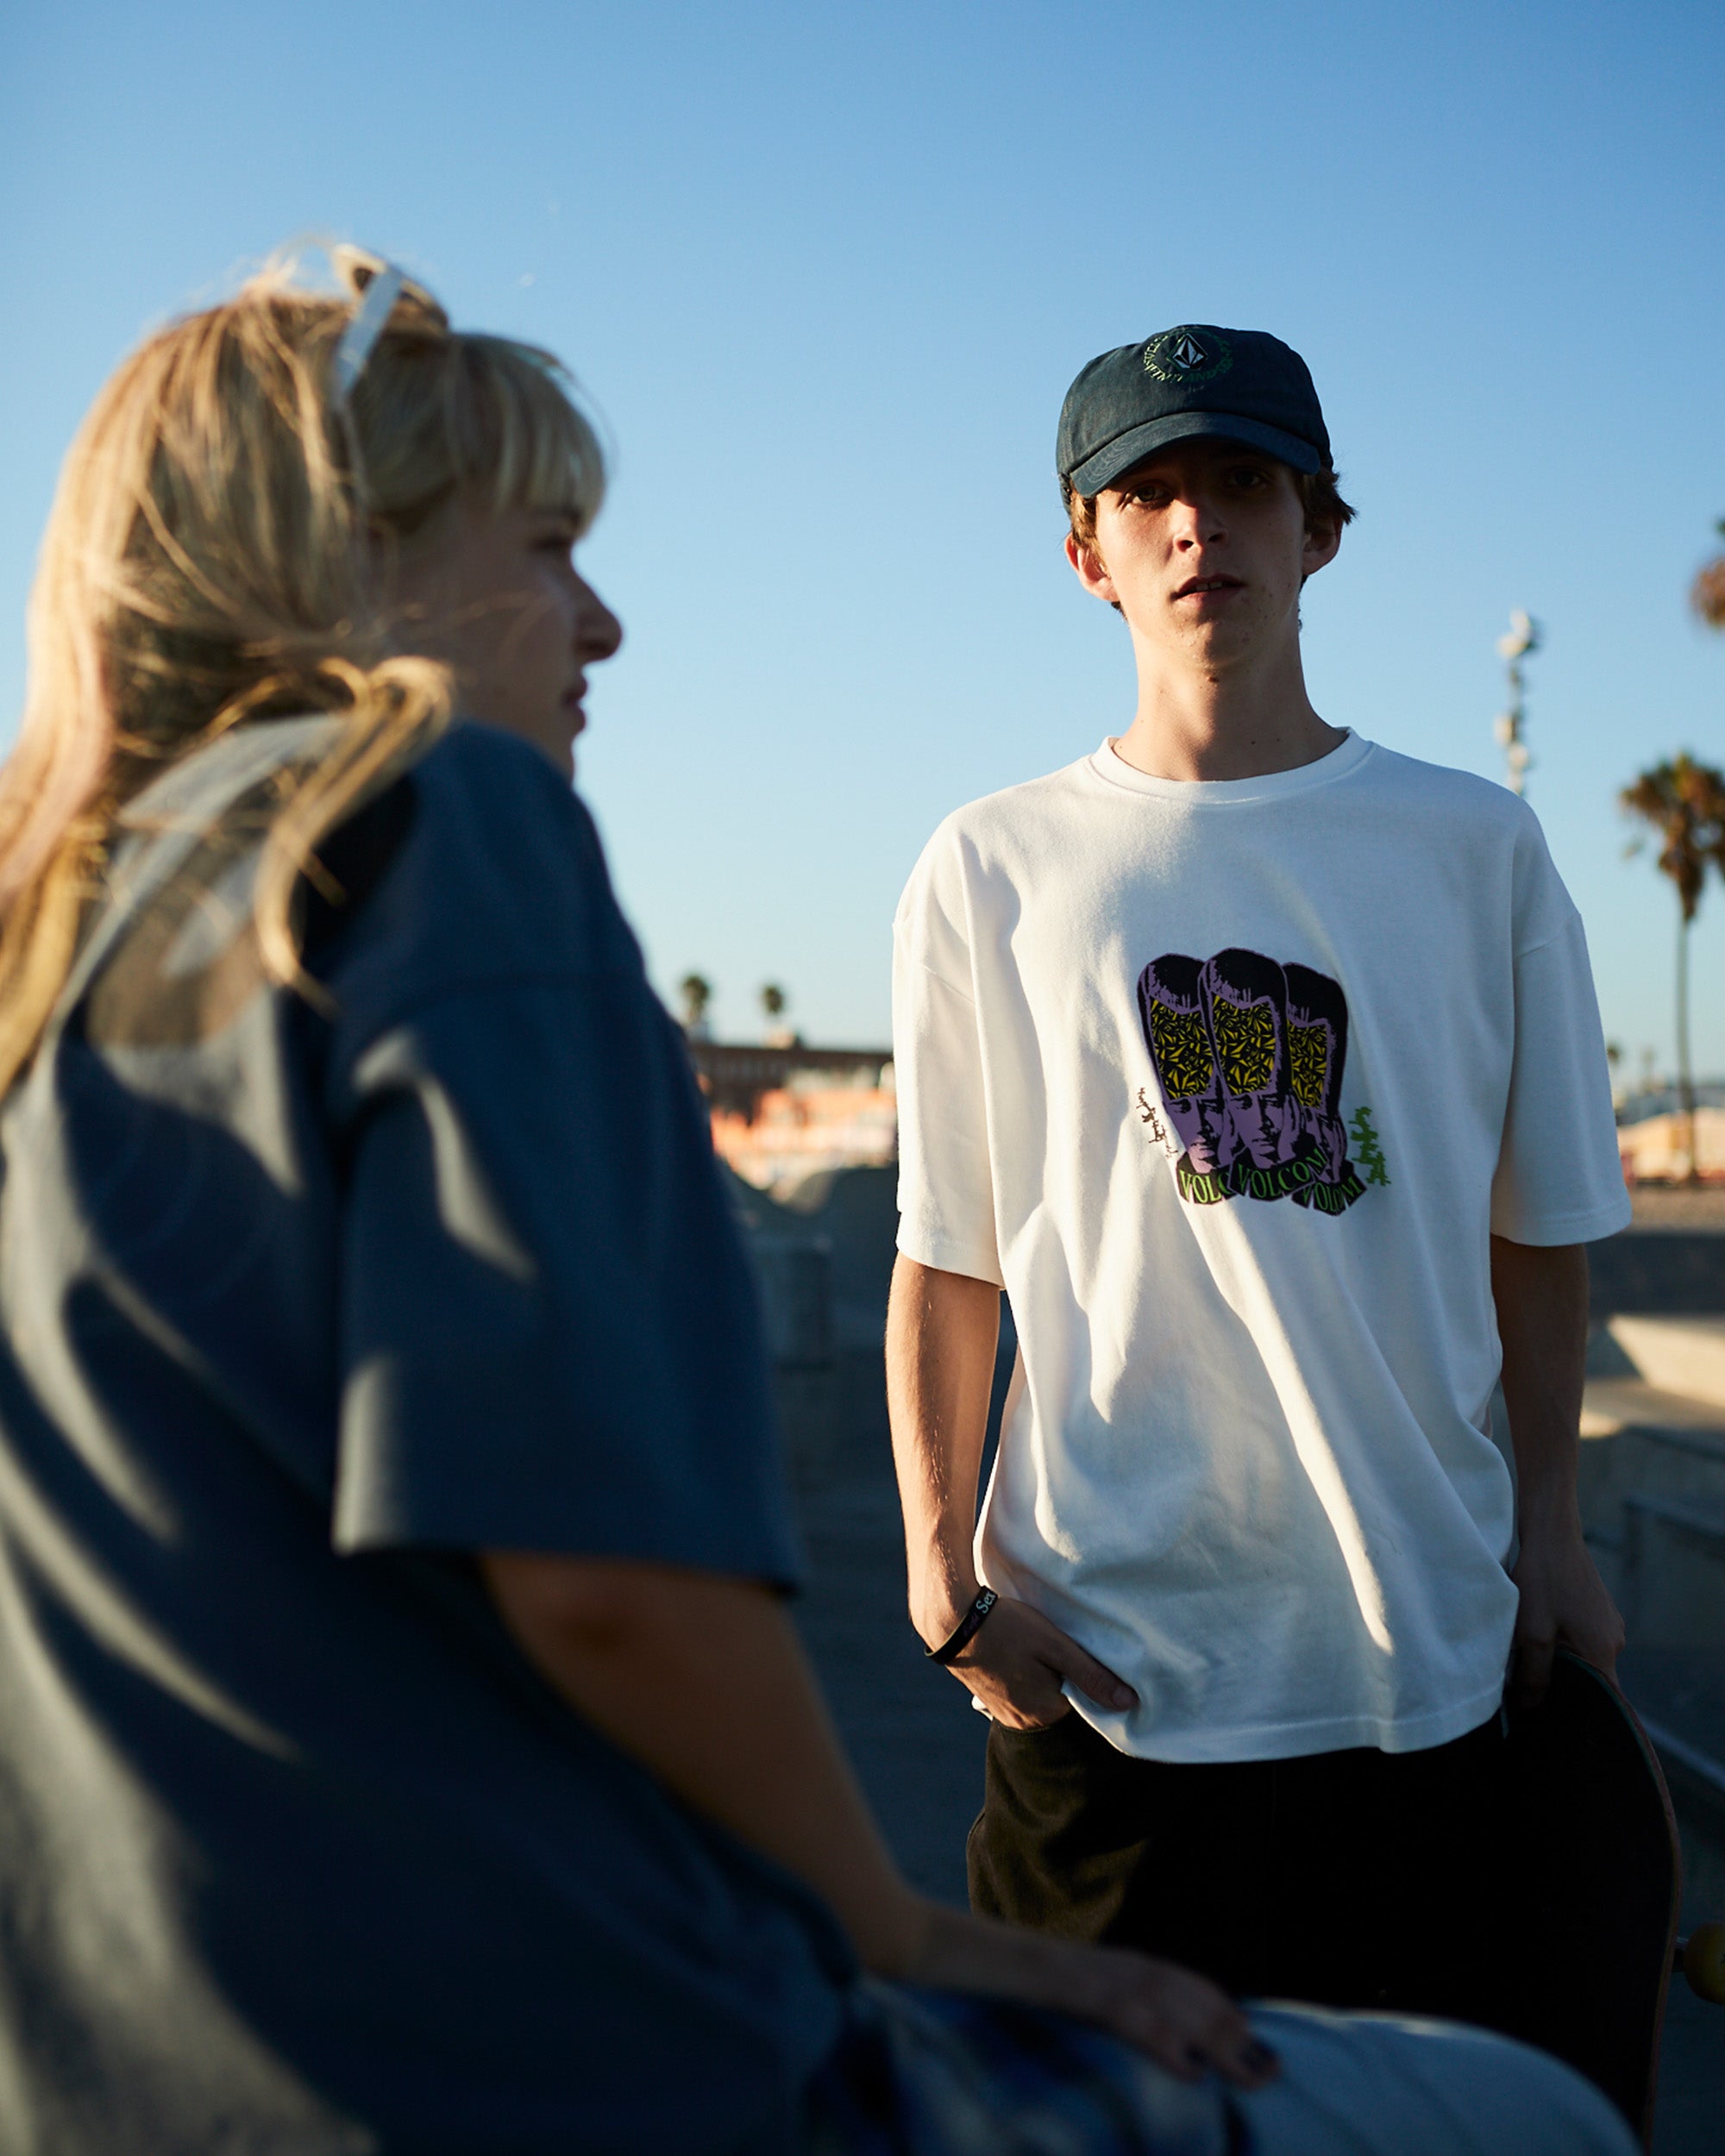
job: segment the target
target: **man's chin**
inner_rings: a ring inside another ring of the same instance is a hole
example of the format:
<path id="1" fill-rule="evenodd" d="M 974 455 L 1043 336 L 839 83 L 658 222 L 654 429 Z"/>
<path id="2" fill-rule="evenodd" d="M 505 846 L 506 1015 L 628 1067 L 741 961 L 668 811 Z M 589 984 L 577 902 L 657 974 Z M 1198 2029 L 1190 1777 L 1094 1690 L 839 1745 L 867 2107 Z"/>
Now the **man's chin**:
<path id="1" fill-rule="evenodd" d="M 1251 622 L 1229 618 L 1193 622 L 1182 641 L 1185 649 L 1212 666 L 1225 666 L 1237 661 L 1256 649 L 1261 639 Z"/>

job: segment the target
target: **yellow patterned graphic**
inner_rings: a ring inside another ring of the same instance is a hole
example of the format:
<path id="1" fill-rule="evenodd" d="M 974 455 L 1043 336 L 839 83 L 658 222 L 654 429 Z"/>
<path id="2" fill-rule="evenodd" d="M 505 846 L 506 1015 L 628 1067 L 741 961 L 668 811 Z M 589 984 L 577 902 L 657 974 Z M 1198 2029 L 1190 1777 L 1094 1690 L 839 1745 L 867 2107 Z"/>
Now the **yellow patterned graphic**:
<path id="1" fill-rule="evenodd" d="M 1345 1215 L 1373 1186 L 1391 1187 L 1389 1164 L 1368 1104 L 1342 1108 L 1350 1047 L 1348 1002 L 1340 981 L 1300 961 L 1281 962 L 1260 951 L 1231 946 L 1206 957 L 1179 950 L 1164 952 L 1144 966 L 1135 984 L 1138 1015 L 1164 1096 L 1158 1104 L 1141 1087 L 1137 1104 L 1151 1142 L 1170 1158 L 1179 1198 L 1195 1207 L 1285 1201 L 1314 1217 Z"/>
<path id="2" fill-rule="evenodd" d="M 1245 1009 L 1219 1000 L 1212 1007 L 1217 1048 L 1229 1092 L 1238 1097 L 1269 1089 L 1274 1081 L 1276 1061 L 1276 1031 L 1271 1010 L 1266 1003 L 1257 1003 Z"/>
<path id="3" fill-rule="evenodd" d="M 1324 1026 L 1290 1025 L 1289 1031 L 1292 1093 L 1302 1104 L 1311 1108 L 1320 1108 L 1324 1102 L 1328 1074 L 1329 1036 Z"/>
<path id="4" fill-rule="evenodd" d="M 1149 1017 L 1160 1075 L 1168 1098 L 1185 1100 L 1198 1097 L 1208 1090 L 1214 1068 L 1202 1016 L 1198 1012 L 1176 1012 L 1157 1000 L 1149 1002 Z"/>

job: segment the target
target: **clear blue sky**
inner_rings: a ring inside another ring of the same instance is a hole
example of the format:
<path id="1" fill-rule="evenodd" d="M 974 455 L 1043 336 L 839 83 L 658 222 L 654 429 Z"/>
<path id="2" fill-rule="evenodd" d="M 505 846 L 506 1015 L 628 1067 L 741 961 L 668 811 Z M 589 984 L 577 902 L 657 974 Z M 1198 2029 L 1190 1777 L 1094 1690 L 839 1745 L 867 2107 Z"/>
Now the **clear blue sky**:
<path id="1" fill-rule="evenodd" d="M 1725 12 L 1716 3 L 1195 6 L 1016 0 L 446 4 L 60 4 L 6 9 L 0 34 L 0 254 L 10 329 L 0 348 L 0 724 L 10 731 L 22 681 L 22 608 L 60 454 L 98 383 L 139 334 L 296 234 L 354 237 L 414 266 L 462 322 L 538 338 L 570 360 L 616 442 L 614 492 L 585 559 L 630 630 L 624 655 L 596 678 L 580 775 L 662 988 L 697 966 L 715 981 L 721 1032 L 757 1032 L 760 983 L 780 980 L 811 1038 L 884 1038 L 891 909 L 920 844 L 950 806 L 1082 755 L 1131 715 L 1126 634 L 1064 569 L 1051 438 L 1066 381 L 1095 352 L 1183 319 L 1273 329 L 1311 361 L 1359 523 L 1307 599 L 1308 675 L 1323 715 L 1409 753 L 1496 774 L 1497 635 L 1517 605 L 1542 619 L 1549 642 L 1531 667 L 1532 798 L 1588 923 L 1609 1033 L 1669 1065 L 1674 900 L 1645 860 L 1626 863 L 1615 791 L 1640 766 L 1680 746 L 1725 763 L 1725 645 L 1687 617 L 1684 592 L 1724 511 Z M 1725 1072 L 1725 887 L 1713 889 L 1695 943 L 1698 1063 Z"/>

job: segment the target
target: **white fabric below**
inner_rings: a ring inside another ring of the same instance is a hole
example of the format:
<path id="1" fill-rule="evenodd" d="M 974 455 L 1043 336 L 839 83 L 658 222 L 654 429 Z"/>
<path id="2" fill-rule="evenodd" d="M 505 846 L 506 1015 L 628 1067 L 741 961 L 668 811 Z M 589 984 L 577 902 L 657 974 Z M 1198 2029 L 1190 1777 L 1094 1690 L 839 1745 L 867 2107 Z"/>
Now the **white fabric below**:
<path id="1" fill-rule="evenodd" d="M 1253 2129 L 1253 2156 L 1635 2156 L 1639 2145 L 1618 2112 L 1602 2094 L 1562 2064 L 1527 2047 L 1454 2025 L 1381 2016 L 1346 2016 L 1308 2007 L 1254 2007 L 1251 2026 L 1283 2061 L 1281 2078 L 1258 2093 L 1237 2100 Z"/>

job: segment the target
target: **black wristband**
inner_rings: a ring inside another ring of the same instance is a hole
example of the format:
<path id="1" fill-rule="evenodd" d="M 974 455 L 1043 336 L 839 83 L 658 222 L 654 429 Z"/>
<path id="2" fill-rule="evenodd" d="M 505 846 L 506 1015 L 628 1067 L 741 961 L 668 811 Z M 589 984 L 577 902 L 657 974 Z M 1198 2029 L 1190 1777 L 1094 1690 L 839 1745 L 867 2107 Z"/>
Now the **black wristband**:
<path id="1" fill-rule="evenodd" d="M 925 1649 L 925 1658 L 943 1666 L 950 1664 L 975 1634 L 995 1605 L 998 1596 L 993 1589 L 984 1588 L 978 1595 L 953 1633 L 939 1646 Z"/>

